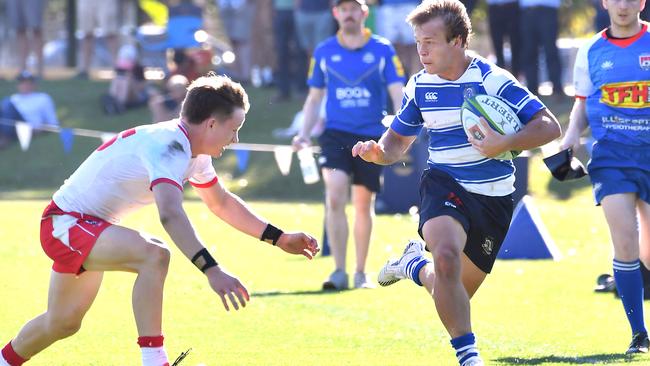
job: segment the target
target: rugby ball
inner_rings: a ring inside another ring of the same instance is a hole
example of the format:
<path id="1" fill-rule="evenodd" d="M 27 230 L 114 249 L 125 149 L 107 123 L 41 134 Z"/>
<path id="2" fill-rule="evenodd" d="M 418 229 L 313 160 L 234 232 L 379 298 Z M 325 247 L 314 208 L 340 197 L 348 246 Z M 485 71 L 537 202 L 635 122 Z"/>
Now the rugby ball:
<path id="1" fill-rule="evenodd" d="M 483 117 L 491 128 L 502 135 L 507 135 L 517 133 L 524 127 L 515 112 L 502 100 L 494 96 L 479 94 L 466 99 L 461 108 L 461 121 L 466 134 L 476 139 L 481 140 L 485 137 L 485 132 L 479 123 L 480 117 Z M 506 160 L 511 160 L 517 157 L 522 151 L 507 151 L 500 155 L 495 157 L 495 159 Z"/>

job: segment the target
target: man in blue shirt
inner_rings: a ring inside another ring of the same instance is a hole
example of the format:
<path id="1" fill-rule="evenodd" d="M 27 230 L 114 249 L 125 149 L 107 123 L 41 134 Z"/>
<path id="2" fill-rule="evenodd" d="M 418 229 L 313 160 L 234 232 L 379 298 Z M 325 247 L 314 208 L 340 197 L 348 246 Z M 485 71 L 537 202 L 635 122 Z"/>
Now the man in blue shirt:
<path id="1" fill-rule="evenodd" d="M 385 130 L 381 122 L 386 110 L 387 90 L 395 110 L 399 109 L 404 79 L 404 72 L 392 46 L 387 40 L 372 34 L 363 27 L 369 12 L 365 0 L 338 0 L 332 12 L 340 27 L 336 36 L 326 39 L 315 50 L 311 61 L 308 82 L 310 89 L 304 105 L 304 122 L 302 130 L 293 140 L 295 148 L 300 149 L 310 145 L 310 132 L 318 119 L 318 111 L 323 99 L 327 94 L 325 131 L 318 137 L 322 152 L 319 160 L 325 184 L 326 196 L 326 232 L 335 261 L 336 269 L 324 283 L 322 288 L 339 290 L 348 288 L 348 276 L 346 270 L 346 250 L 349 231 L 345 211 L 352 183 L 352 200 L 355 212 L 354 234 L 357 258 L 354 284 L 356 288 L 374 287 L 366 278 L 365 267 L 371 235 L 374 197 L 380 186 L 381 168 L 352 157 L 351 148 L 359 140 L 378 139 Z"/>
<path id="2" fill-rule="evenodd" d="M 614 248 L 613 270 L 616 286 L 624 307 L 632 332 L 632 341 L 626 353 L 647 353 L 650 342 L 644 323 L 643 304 L 644 289 L 640 268 L 640 251 L 646 259 L 650 250 L 650 34 L 648 24 L 640 21 L 639 14 L 644 7 L 646 0 L 603 0 L 603 6 L 608 10 L 611 26 L 597 34 L 578 51 L 574 68 L 574 79 L 576 98 L 570 118 L 570 124 L 562 143 L 562 148 L 578 147 L 581 133 L 587 126 L 591 127 L 594 142 L 589 169 L 596 205 L 602 205 L 609 228 Z"/>
<path id="3" fill-rule="evenodd" d="M 470 320 L 470 300 L 491 270 L 510 223 L 513 209 L 514 167 L 511 161 L 493 159 L 505 151 L 530 149 L 547 143 L 560 135 L 559 123 L 537 97 L 520 85 L 512 75 L 481 57 L 467 52 L 468 38 L 471 33 L 471 23 L 465 8 L 459 0 L 424 1 L 406 19 L 414 28 L 416 42 L 423 70 L 411 77 L 405 89 L 402 106 L 389 129 L 378 141 L 357 142 L 352 151 L 354 156 L 360 156 L 366 161 L 384 165 L 397 161 L 413 142 L 423 127 L 427 129 L 429 136 L 429 167 L 422 176 L 420 188 L 420 220 L 418 230 L 433 258 L 434 266 L 425 254 L 422 242 L 409 242 L 401 259 L 388 262 L 379 273 L 379 284 L 386 286 L 407 278 L 424 287 L 433 299 L 440 318 L 449 333 L 459 364 L 463 366 L 482 366 Z M 481 140 L 466 136 L 460 119 L 460 110 L 465 97 L 474 94 L 487 94 L 500 98 L 511 107 L 525 126 L 519 133 L 500 136 L 482 121 L 487 136 Z"/>

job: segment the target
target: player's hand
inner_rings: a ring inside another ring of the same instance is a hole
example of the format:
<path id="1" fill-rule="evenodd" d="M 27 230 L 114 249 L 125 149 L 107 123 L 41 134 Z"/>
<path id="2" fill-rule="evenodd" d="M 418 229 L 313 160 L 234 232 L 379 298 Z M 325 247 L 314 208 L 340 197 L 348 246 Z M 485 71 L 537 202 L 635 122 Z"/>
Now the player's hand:
<path id="1" fill-rule="evenodd" d="M 500 134 L 492 129 L 484 118 L 482 116 L 479 123 L 484 136 L 483 139 L 478 139 L 472 136 L 468 137 L 468 142 L 483 155 L 489 158 L 495 157 L 506 151 L 510 150 L 508 142 L 508 136 Z"/>
<path id="2" fill-rule="evenodd" d="M 309 259 L 312 259 L 320 250 L 317 240 L 309 235 L 304 233 L 290 233 L 286 232 L 281 235 L 276 244 L 276 246 L 288 253 L 303 255 Z"/>
<path id="3" fill-rule="evenodd" d="M 579 150 L 580 144 L 580 133 L 574 132 L 574 130 L 570 129 L 568 129 L 560 144 L 560 151 L 566 150 L 568 148 L 572 148 L 574 152 L 575 151 Z"/>
<path id="4" fill-rule="evenodd" d="M 385 152 L 382 146 L 372 139 L 368 141 L 362 142 L 360 141 L 355 144 L 352 149 L 352 156 L 355 157 L 359 156 L 365 161 L 373 163 L 380 161 L 383 157 Z"/>
<path id="5" fill-rule="evenodd" d="M 299 134 L 295 136 L 294 137 L 292 141 L 292 145 L 295 151 L 297 151 L 307 147 L 311 146 L 311 141 L 310 139 Z"/>
<path id="6" fill-rule="evenodd" d="M 239 306 L 245 307 L 247 301 L 250 301 L 250 297 L 247 290 L 236 277 L 233 276 L 226 272 L 218 266 L 215 266 L 208 269 L 205 274 L 208 278 L 209 283 L 211 287 L 221 298 L 225 309 L 228 311 L 230 310 L 228 302 L 230 302 L 235 309 L 235 310 L 239 310 Z"/>

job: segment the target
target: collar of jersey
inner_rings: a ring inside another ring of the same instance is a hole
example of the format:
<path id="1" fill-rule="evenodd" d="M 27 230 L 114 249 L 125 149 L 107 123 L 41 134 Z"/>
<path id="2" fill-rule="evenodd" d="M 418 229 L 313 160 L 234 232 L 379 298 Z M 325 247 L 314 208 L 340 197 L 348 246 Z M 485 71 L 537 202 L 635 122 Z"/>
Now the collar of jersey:
<path id="1" fill-rule="evenodd" d="M 625 48 L 629 46 L 639 39 L 642 35 L 646 33 L 648 28 L 648 23 L 641 22 L 642 27 L 638 33 L 633 36 L 625 38 L 610 38 L 607 34 L 608 28 L 602 31 L 602 37 L 613 44 L 620 47 Z"/>
<path id="2" fill-rule="evenodd" d="M 364 47 L 368 42 L 372 34 L 371 30 L 369 28 L 365 28 L 363 29 L 364 43 L 359 47 L 355 49 L 360 49 Z M 343 46 L 342 37 L 342 31 L 339 30 L 336 35 L 338 43 L 342 46 L 342 47 L 347 49 L 347 47 Z"/>
<path id="3" fill-rule="evenodd" d="M 179 119 L 178 122 L 178 126 L 179 128 L 186 137 L 189 142 L 189 135 L 186 129 L 183 125 L 183 121 Z"/>

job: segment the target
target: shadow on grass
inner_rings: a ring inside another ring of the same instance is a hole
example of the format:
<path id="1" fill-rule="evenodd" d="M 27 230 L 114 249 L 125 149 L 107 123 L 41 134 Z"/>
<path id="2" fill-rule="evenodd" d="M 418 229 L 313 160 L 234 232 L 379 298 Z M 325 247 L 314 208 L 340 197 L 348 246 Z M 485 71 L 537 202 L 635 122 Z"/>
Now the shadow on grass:
<path id="1" fill-rule="evenodd" d="M 574 191 L 580 190 L 591 186 L 588 176 L 580 179 L 572 181 L 562 182 L 558 181 L 555 179 L 550 179 L 547 186 L 547 191 L 551 193 L 558 199 L 563 200 L 567 200 L 571 198 Z"/>
<path id="2" fill-rule="evenodd" d="M 350 289 L 342 290 L 324 290 L 318 289 L 320 290 L 312 290 L 290 291 L 271 291 L 257 292 L 251 293 L 251 297 L 266 297 L 289 296 L 312 295 L 328 295 L 341 293 L 351 291 Z"/>
<path id="3" fill-rule="evenodd" d="M 647 364 L 645 359 L 637 359 L 633 356 L 622 354 L 598 354 L 572 357 L 570 356 L 546 356 L 534 358 L 506 357 L 492 360 L 498 364 L 509 365 L 543 365 L 548 363 L 573 364 L 600 364 L 619 363 L 622 361 L 628 363 L 640 363 Z"/>

